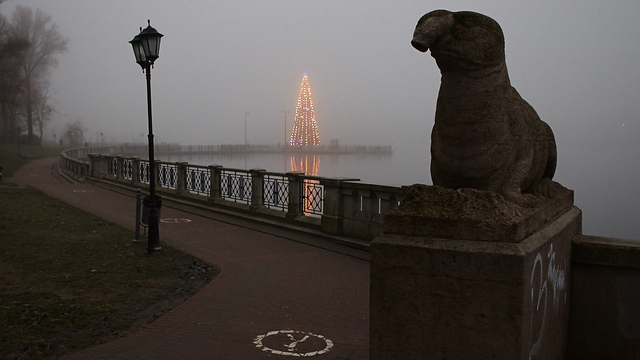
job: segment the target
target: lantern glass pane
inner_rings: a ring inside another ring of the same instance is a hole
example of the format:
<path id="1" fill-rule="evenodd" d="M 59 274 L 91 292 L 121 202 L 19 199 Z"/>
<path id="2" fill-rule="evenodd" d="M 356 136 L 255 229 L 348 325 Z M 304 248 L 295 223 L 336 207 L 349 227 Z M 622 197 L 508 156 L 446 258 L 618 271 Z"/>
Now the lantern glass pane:
<path id="1" fill-rule="evenodd" d="M 149 51 L 148 46 L 148 38 L 144 36 L 141 36 L 141 43 L 144 50 L 145 56 L 146 54 L 148 58 Z"/>
<path id="2" fill-rule="evenodd" d="M 158 36 L 156 39 L 155 47 L 155 51 L 154 53 L 156 57 L 159 57 L 159 53 L 160 45 L 161 36 Z"/>
<path id="3" fill-rule="evenodd" d="M 157 51 L 157 37 L 155 36 L 148 36 L 147 39 L 148 46 L 146 50 L 147 50 L 147 54 L 149 58 L 156 57 L 158 56 Z"/>
<path id="4" fill-rule="evenodd" d="M 146 58 L 143 50 L 141 41 L 136 37 L 134 40 L 130 41 L 134 54 L 137 63 L 142 63 L 146 61 Z"/>
<path id="5" fill-rule="evenodd" d="M 142 62 L 146 62 L 146 56 L 141 42 L 138 42 L 136 47 L 138 56 L 136 56 L 137 60 L 138 63 Z"/>

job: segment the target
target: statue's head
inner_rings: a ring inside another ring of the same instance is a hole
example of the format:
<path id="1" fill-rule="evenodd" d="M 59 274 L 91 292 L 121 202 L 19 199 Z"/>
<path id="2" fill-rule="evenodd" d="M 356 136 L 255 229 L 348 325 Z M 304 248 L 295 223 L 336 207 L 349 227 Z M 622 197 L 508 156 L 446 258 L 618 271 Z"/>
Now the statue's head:
<path id="1" fill-rule="evenodd" d="M 458 12 L 452 12 L 445 10 L 436 10 L 426 14 L 419 20 L 415 30 L 412 42 L 413 47 L 422 52 L 430 50 L 438 65 L 441 70 L 475 70 L 499 65 L 504 62 L 504 36 L 498 23 L 489 17 L 478 13 L 466 11 Z"/>

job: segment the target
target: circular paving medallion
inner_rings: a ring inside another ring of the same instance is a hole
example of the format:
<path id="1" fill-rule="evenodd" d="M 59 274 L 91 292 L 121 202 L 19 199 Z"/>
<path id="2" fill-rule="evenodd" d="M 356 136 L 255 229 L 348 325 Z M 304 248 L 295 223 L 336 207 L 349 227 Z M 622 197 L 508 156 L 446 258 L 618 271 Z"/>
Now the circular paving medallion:
<path id="1" fill-rule="evenodd" d="M 321 335 L 306 332 L 290 330 L 281 330 L 279 331 L 272 331 L 262 335 L 257 336 L 254 340 L 254 344 L 263 351 L 278 355 L 298 357 L 308 357 L 327 353 L 333 346 L 333 342 L 329 339 Z"/>

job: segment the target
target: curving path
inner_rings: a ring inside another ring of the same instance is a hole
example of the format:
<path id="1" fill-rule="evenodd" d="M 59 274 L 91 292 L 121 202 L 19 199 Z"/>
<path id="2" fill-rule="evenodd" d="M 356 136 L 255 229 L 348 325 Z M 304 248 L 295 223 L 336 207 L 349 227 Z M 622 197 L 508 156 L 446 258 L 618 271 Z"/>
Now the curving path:
<path id="1" fill-rule="evenodd" d="M 190 299 L 140 331 L 123 338 L 69 355 L 65 359 L 282 359 L 305 356 L 315 359 L 369 359 L 369 256 L 367 252 L 348 248 L 308 235 L 275 228 L 171 201 L 164 198 L 161 218 L 189 218 L 191 223 L 160 223 L 161 243 L 171 245 L 221 267 L 222 271 L 216 280 Z M 32 161 L 19 170 L 11 181 L 35 187 L 56 198 L 132 230 L 135 223 L 135 192 L 98 182 L 70 183 L 56 174 L 57 158 Z"/>

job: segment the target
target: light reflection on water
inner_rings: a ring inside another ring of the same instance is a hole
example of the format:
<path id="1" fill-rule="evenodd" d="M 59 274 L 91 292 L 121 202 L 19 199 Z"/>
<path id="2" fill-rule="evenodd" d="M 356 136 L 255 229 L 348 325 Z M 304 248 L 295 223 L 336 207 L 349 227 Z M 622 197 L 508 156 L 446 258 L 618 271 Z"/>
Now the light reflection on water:
<path id="1" fill-rule="evenodd" d="M 318 176 L 318 172 L 320 164 L 320 155 L 290 155 L 290 167 L 291 171 L 303 172 L 305 175 Z"/>

